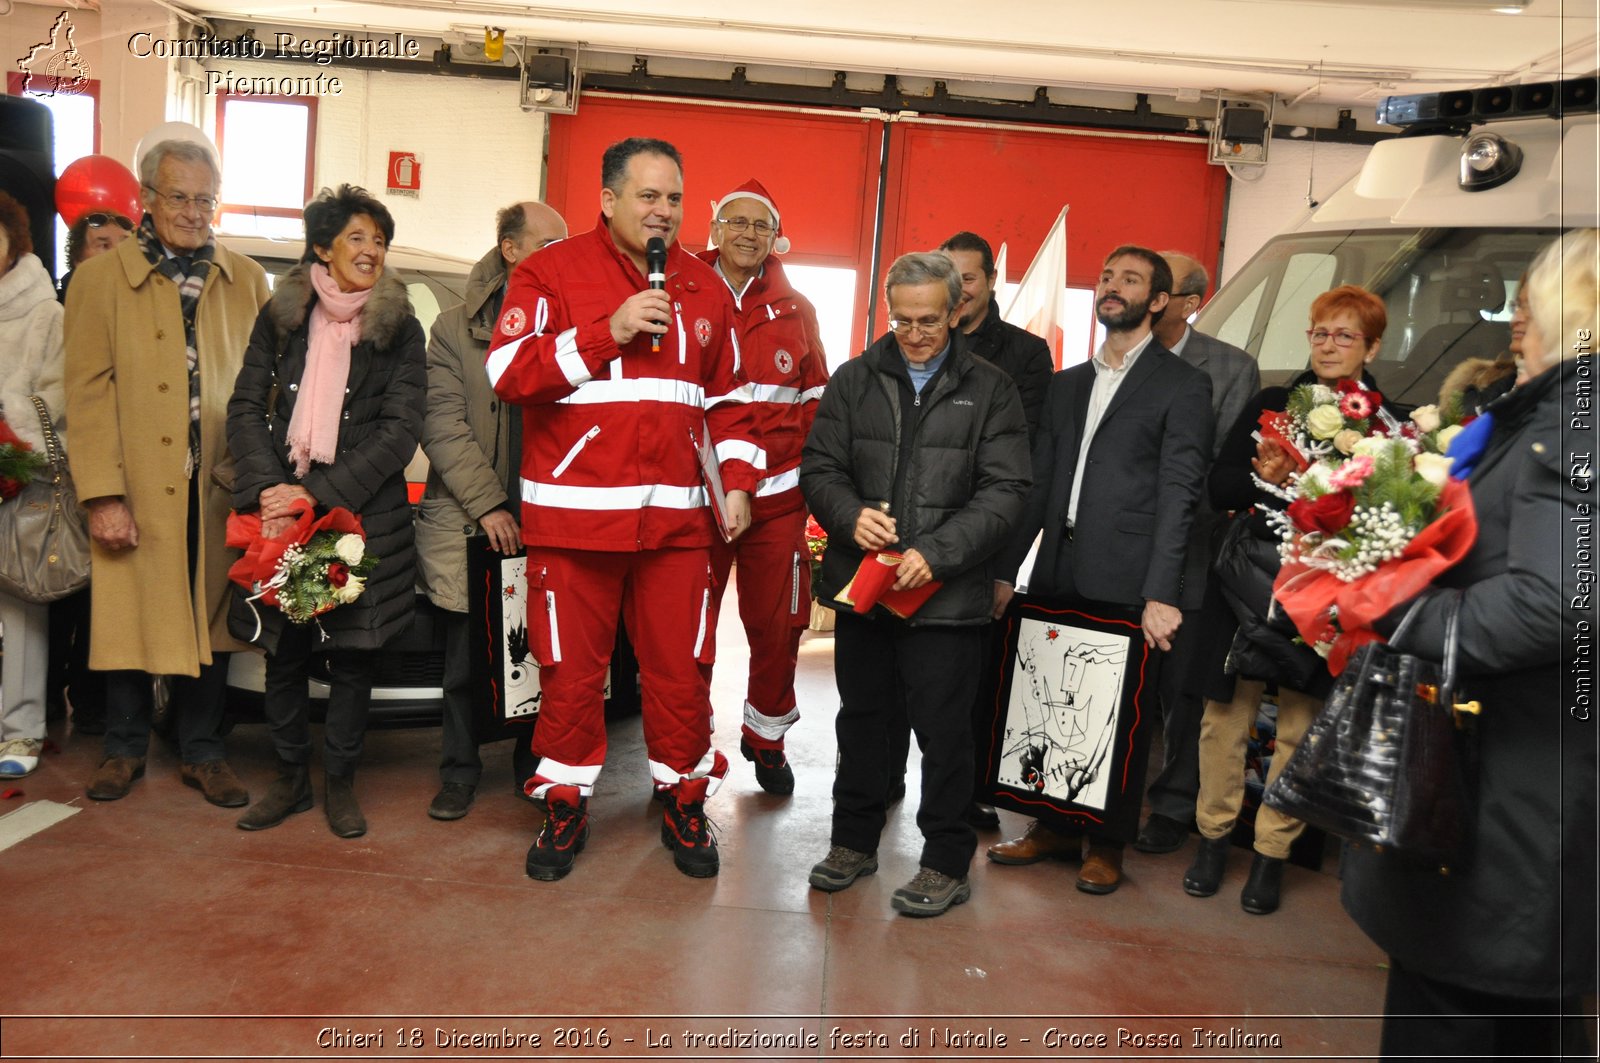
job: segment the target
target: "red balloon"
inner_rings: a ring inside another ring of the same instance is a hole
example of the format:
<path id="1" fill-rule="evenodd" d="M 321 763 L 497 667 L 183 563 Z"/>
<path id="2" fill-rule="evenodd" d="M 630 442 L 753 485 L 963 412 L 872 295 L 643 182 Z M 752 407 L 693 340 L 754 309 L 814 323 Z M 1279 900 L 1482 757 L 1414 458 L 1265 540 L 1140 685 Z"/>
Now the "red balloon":
<path id="1" fill-rule="evenodd" d="M 117 212 L 136 222 L 142 217 L 138 181 L 125 166 L 110 156 L 90 155 L 78 159 L 66 167 L 56 181 L 55 204 L 62 219 L 70 228 L 83 214 L 95 211 Z"/>

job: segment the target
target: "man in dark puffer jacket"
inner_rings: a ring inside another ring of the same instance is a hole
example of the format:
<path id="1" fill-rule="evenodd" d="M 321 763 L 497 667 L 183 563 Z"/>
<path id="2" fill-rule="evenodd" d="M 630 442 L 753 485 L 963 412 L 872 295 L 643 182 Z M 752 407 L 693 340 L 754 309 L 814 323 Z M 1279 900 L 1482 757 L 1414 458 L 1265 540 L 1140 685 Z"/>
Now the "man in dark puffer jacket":
<path id="1" fill-rule="evenodd" d="M 971 355 L 955 327 L 961 280 L 948 256 L 911 253 L 894 262 L 884 286 L 893 330 L 833 376 L 802 454 L 801 486 L 811 510 L 830 535 L 818 600 L 830 605 L 869 549 L 903 552 L 895 587 L 909 591 L 938 580 L 943 585 L 906 620 L 877 607 L 867 617 L 839 609 L 835 669 L 842 702 L 836 723 L 839 751 L 830 852 L 811 872 L 813 887 L 839 891 L 877 868 L 875 852 L 886 814 L 887 729 L 902 703 L 922 749 L 923 796 L 917 819 L 925 839 L 918 875 L 893 895 L 893 907 L 908 915 L 935 916 L 971 896 L 966 876 L 977 838 L 963 815 L 971 796 L 973 762 L 970 711 L 977 683 L 983 633 L 992 605 L 992 560 L 1018 518 L 1030 483 L 1027 430 L 1017 389 L 1005 373 Z"/>

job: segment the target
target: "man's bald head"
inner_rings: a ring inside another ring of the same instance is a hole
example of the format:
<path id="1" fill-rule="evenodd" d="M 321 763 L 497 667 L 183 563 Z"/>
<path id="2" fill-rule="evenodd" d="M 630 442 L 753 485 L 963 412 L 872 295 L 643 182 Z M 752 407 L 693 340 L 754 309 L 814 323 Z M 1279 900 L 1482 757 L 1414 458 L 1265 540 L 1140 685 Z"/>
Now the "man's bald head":
<path id="1" fill-rule="evenodd" d="M 1193 256 L 1177 251 L 1162 251 L 1160 256 L 1167 262 L 1173 277 L 1172 290 L 1167 310 L 1152 328 L 1159 343 L 1170 348 L 1181 340 L 1187 326 L 1187 320 L 1202 304 L 1209 285 L 1209 276 L 1203 265 Z"/>
<path id="2" fill-rule="evenodd" d="M 508 270 L 533 252 L 568 236 L 568 228 L 560 214 L 546 204 L 536 201 L 524 201 L 498 211 L 496 219 L 498 244 Z"/>
<path id="3" fill-rule="evenodd" d="M 1209 274 L 1196 258 L 1182 252 L 1174 251 L 1164 251 L 1160 253 L 1168 263 L 1173 275 L 1173 296 L 1194 295 L 1203 299 L 1209 285 Z"/>

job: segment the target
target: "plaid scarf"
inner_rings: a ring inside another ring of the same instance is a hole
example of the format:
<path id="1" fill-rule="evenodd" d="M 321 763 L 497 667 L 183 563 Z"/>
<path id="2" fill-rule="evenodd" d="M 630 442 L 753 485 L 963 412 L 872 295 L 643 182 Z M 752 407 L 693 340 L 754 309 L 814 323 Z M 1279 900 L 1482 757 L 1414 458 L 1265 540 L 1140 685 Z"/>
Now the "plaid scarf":
<path id="1" fill-rule="evenodd" d="M 215 255 L 214 236 L 188 257 L 190 265 L 186 274 L 179 258 L 169 257 L 155 230 L 153 217 L 146 212 L 135 232 L 148 262 L 177 286 L 185 329 L 186 363 L 188 373 L 190 425 L 189 430 L 189 451 L 186 462 L 186 475 L 192 477 L 199 466 L 201 454 L 200 426 L 201 378 L 199 368 L 195 324 L 198 302 Z"/>

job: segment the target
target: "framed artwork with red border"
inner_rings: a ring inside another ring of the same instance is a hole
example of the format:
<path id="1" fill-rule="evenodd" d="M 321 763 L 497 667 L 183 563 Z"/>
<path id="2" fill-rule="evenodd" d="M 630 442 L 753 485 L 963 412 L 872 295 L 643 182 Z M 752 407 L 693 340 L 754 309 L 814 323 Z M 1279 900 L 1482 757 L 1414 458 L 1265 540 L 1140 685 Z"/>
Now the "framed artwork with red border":
<path id="1" fill-rule="evenodd" d="M 984 685 L 993 691 L 993 713 L 974 735 L 981 772 L 975 784 L 979 801 L 1048 820 L 1054 826 L 1087 829 L 1102 835 L 1130 840 L 1137 833 L 1150 735 L 1160 722 L 1155 708 L 1156 662 L 1142 635 L 1139 608 L 1084 601 L 1043 601 L 1016 597 L 1004 620 L 1003 651 L 996 670 Z"/>

